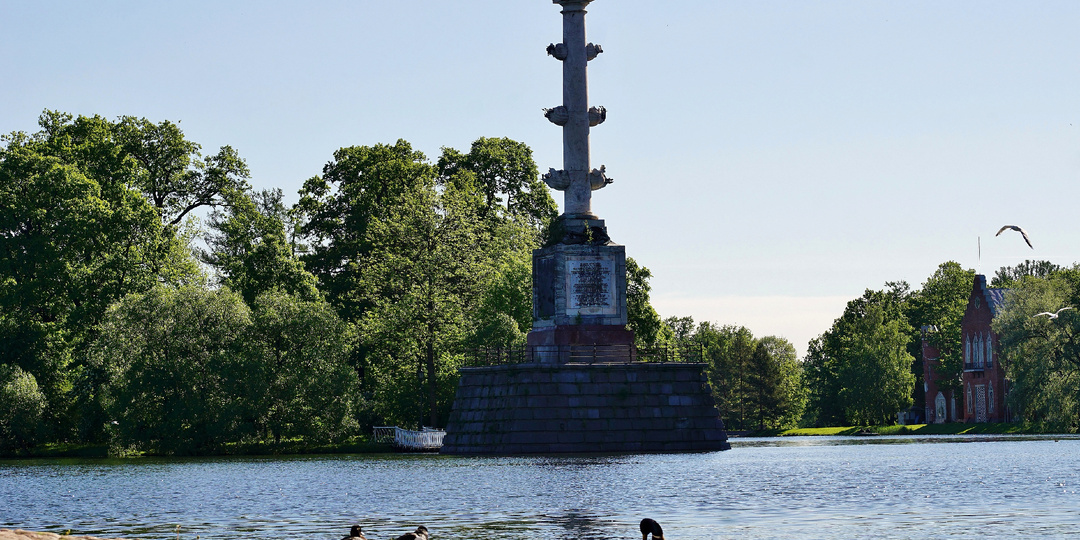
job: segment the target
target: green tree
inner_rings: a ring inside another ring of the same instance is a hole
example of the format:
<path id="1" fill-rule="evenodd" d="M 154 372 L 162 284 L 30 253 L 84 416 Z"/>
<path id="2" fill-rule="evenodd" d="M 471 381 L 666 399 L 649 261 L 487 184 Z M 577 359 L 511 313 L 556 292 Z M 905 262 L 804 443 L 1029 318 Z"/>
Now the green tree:
<path id="1" fill-rule="evenodd" d="M 3 137 L 4 146 L 0 151 L 0 337 L 0 362 L 19 366 L 33 375 L 49 402 L 43 422 L 53 429 L 52 437 L 70 437 L 86 411 L 83 406 L 94 392 L 94 381 L 84 373 L 86 351 L 108 306 L 130 292 L 144 292 L 160 282 L 178 284 L 202 279 L 197 265 L 190 255 L 191 230 L 182 223 L 183 216 L 198 206 L 220 202 L 206 183 L 221 187 L 245 185 L 243 164 L 230 148 L 204 161 L 197 154 L 198 145 L 185 140 L 177 127 L 167 122 L 157 125 L 124 117 L 113 123 L 99 116 L 83 117 L 46 110 L 39 118 L 40 131 L 32 135 L 18 132 Z M 94 438 L 95 428 L 82 436 Z M 189 194 L 185 189 L 204 186 Z"/>
<path id="2" fill-rule="evenodd" d="M 758 429 L 773 428 L 794 427 L 802 415 L 805 405 L 805 391 L 802 385 L 801 365 L 797 361 L 795 347 L 785 339 L 773 336 L 767 336 L 759 339 L 751 358 L 747 380 L 748 394 L 747 399 Z"/>
<path id="3" fill-rule="evenodd" d="M 773 421 L 772 428 L 785 429 L 797 427 L 804 416 L 808 398 L 808 392 L 806 387 L 803 364 L 797 359 L 794 346 L 785 340 L 780 340 L 787 345 L 782 347 L 774 355 L 779 358 L 780 378 L 779 392 L 780 398 L 780 404 L 778 414 Z"/>
<path id="4" fill-rule="evenodd" d="M 306 300 L 275 289 L 260 294 L 252 305 L 253 324 L 249 337 L 252 371 L 245 375 L 247 391 L 244 397 L 252 401 L 250 405 L 257 413 L 256 425 L 259 433 L 266 432 L 276 443 L 285 438 L 301 437 L 308 442 L 321 442 L 339 440 L 356 432 L 358 425 L 353 415 L 359 403 L 359 384 L 356 373 L 348 363 L 353 336 L 351 328 L 339 318 L 329 304 L 321 300 Z"/>
<path id="5" fill-rule="evenodd" d="M 695 324 L 693 318 L 688 316 L 684 317 L 677 317 L 673 316 L 663 320 L 664 326 L 666 330 L 665 334 L 670 335 L 671 340 L 676 343 L 685 343 L 689 342 L 692 336 L 695 336 Z M 704 322 L 700 324 L 711 329 L 716 328 L 710 323 Z"/>
<path id="6" fill-rule="evenodd" d="M 481 138 L 473 142 L 467 154 L 451 148 L 444 148 L 436 165 L 440 185 L 453 182 L 455 178 L 464 178 L 459 174 L 466 171 L 472 173 L 475 186 L 484 196 L 484 217 L 491 214 L 526 220 L 534 229 L 541 230 L 557 217 L 557 206 L 544 183 L 540 180 L 531 149 L 523 143 L 506 138 Z"/>
<path id="7" fill-rule="evenodd" d="M 12 454 L 32 447 L 38 439 L 41 429 L 40 421 L 46 406 L 45 396 L 40 390 L 33 375 L 13 365 L 0 364 L 0 455 Z"/>
<path id="8" fill-rule="evenodd" d="M 1061 311 L 1056 319 L 1038 313 L 1053 313 L 1064 307 L 1080 306 L 1080 269 L 1075 267 L 1044 277 L 1023 277 L 1013 282 L 1002 309 L 993 322 L 993 330 L 998 334 L 1004 366 L 1011 384 L 1008 395 L 1009 405 L 1015 413 L 1026 421 L 1053 431 L 1076 432 L 1080 425 L 1080 318 L 1075 309 Z"/>
<path id="9" fill-rule="evenodd" d="M 292 251 L 283 219 L 284 207 L 281 201 L 281 190 L 269 190 L 251 194 L 235 191 L 229 194 L 227 209 L 218 210 L 210 216 L 210 233 L 205 237 L 208 248 L 203 254 L 203 261 L 218 269 L 222 284 L 242 294 L 247 304 L 252 306 L 258 294 L 278 289 L 308 300 L 319 298 L 315 277 L 304 269 L 304 265 Z"/>
<path id="10" fill-rule="evenodd" d="M 334 159 L 323 168 L 323 175 L 307 180 L 300 192 L 301 198 L 292 211 L 299 224 L 300 235 L 310 246 L 310 251 L 301 257 L 307 269 L 317 277 L 320 288 L 346 321 L 359 321 L 375 300 L 365 297 L 361 283 L 366 269 L 371 263 L 372 241 L 378 235 L 370 235 L 368 229 L 373 221 L 384 219 L 410 194 L 418 190 L 430 189 L 435 173 L 421 152 L 415 150 L 403 139 L 393 145 L 357 146 L 340 149 L 334 153 Z"/>
<path id="11" fill-rule="evenodd" d="M 780 372 L 779 359 L 773 357 L 766 345 L 759 341 L 751 356 L 749 366 L 750 370 L 747 377 L 748 394 L 747 399 L 751 414 L 759 430 L 764 429 L 766 425 L 766 419 L 779 416 L 780 396 Z"/>
<path id="12" fill-rule="evenodd" d="M 254 370 L 246 350 L 251 324 L 250 312 L 240 296 L 224 288 L 214 291 L 195 286 L 174 287 L 161 285 L 145 293 L 129 295 L 110 308 L 90 357 L 92 366 L 103 373 L 105 380 L 98 399 L 115 425 L 117 444 L 124 447 L 185 454 L 213 451 L 222 444 L 255 437 L 255 416 L 246 375 Z"/>
<path id="13" fill-rule="evenodd" d="M 98 117 L 71 121 L 71 117 L 48 112 L 41 117 L 43 131 L 32 136 L 17 132 L 3 138 L 5 145 L 0 151 L 0 363 L 16 365 L 33 375 L 52 406 L 47 409 L 45 422 L 57 430 L 70 410 L 67 406 L 85 344 L 93 339 L 94 329 L 110 303 L 132 290 L 146 290 L 158 279 L 155 270 L 177 245 L 163 233 L 159 217 L 143 197 L 124 182 L 130 170 L 110 136 L 109 124 Z"/>
<path id="14" fill-rule="evenodd" d="M 652 276 L 648 268 L 639 265 L 633 258 L 627 257 L 626 261 L 627 303 L 627 328 L 635 332 L 635 340 L 638 346 L 651 346 L 657 344 L 665 334 L 661 331 L 664 325 L 659 315 L 651 304 L 649 295 L 651 287 L 648 281 Z"/>
<path id="15" fill-rule="evenodd" d="M 879 304 L 871 304 L 863 316 L 855 320 L 850 333 L 842 338 L 843 345 L 838 372 L 839 402 L 847 422 L 856 425 L 881 425 L 895 422 L 897 412 L 911 406 L 914 377 L 910 369 L 914 359 L 906 350 L 909 339 L 906 321 L 898 318 L 886 319 L 885 307 Z"/>
<path id="16" fill-rule="evenodd" d="M 752 391 L 749 380 L 753 355 L 757 347 L 757 341 L 749 329 L 730 325 L 720 326 L 707 322 L 702 322 L 694 329 L 691 318 L 670 318 L 665 321 L 671 330 L 677 342 L 687 342 L 701 347 L 707 367 L 707 373 L 716 406 L 727 427 L 739 430 L 752 428 L 752 416 L 755 411 L 751 396 Z"/>
<path id="17" fill-rule="evenodd" d="M 363 342 L 375 355 L 374 361 L 382 363 L 381 371 L 399 379 L 393 401 L 408 410 L 411 404 L 426 405 L 429 425 L 438 426 L 442 410 L 449 406 L 457 366 L 455 362 L 471 329 L 471 316 L 480 304 L 484 285 L 490 282 L 496 271 L 485 245 L 486 229 L 478 215 L 483 202 L 467 183 L 451 184 L 440 192 L 432 185 L 413 191 L 388 210 L 387 217 L 373 219 L 368 231 L 374 257 L 362 282 L 366 294 L 374 304 L 361 321 Z M 400 379 L 409 375 L 411 365 L 418 365 L 416 373 L 427 381 L 423 390 Z"/>
<path id="18" fill-rule="evenodd" d="M 1049 261 L 1042 260 L 1038 261 L 1032 260 L 1026 260 L 1022 263 L 1011 267 L 1002 267 L 997 270 L 991 281 L 991 287 L 998 288 L 1006 288 L 1010 287 L 1015 283 L 1028 276 L 1041 278 L 1048 277 L 1064 269 L 1064 268 Z"/>
<path id="19" fill-rule="evenodd" d="M 424 407 L 429 423 L 436 423 L 449 406 L 461 351 L 468 345 L 501 345 L 520 340 L 531 324 L 531 250 L 537 246 L 545 205 L 526 202 L 551 200 L 538 180 L 528 147 L 505 139 L 481 139 L 467 155 L 446 148 L 437 168 L 406 143 L 340 149 L 321 177 L 309 179 L 293 212 L 300 222 L 300 232 L 312 249 L 302 258 L 342 317 L 359 325 L 361 338 L 354 360 L 375 418 L 381 421 L 412 424 Z"/>
<path id="20" fill-rule="evenodd" d="M 523 343 L 532 325 L 532 271 L 531 258 L 528 250 L 516 249 L 503 252 L 505 258 L 498 265 L 493 277 L 482 290 L 479 309 L 474 318 L 476 328 L 469 341 L 471 346 L 490 347 L 501 347 Z"/>
<path id="21" fill-rule="evenodd" d="M 714 402 L 727 427 L 736 430 L 795 427 L 802 417 L 807 403 L 807 396 L 802 365 L 797 359 L 794 346 L 784 338 L 769 336 L 758 339 L 745 327 L 704 322 L 695 325 L 692 317 L 670 317 L 663 321 L 662 341 L 671 345 L 695 347 L 701 349 Z"/>
<path id="22" fill-rule="evenodd" d="M 910 364 L 915 360 L 906 349 L 911 338 L 912 331 L 902 310 L 911 293 L 905 282 L 887 283 L 887 289 L 882 291 L 866 290 L 863 296 L 848 303 L 843 315 L 835 321 L 830 329 L 810 342 L 804 366 L 808 392 L 808 423 L 820 425 L 843 425 L 853 423 L 881 423 L 893 418 L 896 412 L 911 405 L 914 379 Z"/>
<path id="23" fill-rule="evenodd" d="M 245 163 L 233 148 L 224 145 L 214 156 L 201 156 L 199 144 L 185 139 L 178 125 L 166 120 L 156 124 L 144 118 L 124 116 L 114 126 L 115 138 L 133 166 L 132 186 L 144 193 L 160 211 L 162 218 L 167 225 L 178 226 L 191 211 L 203 207 L 216 207 L 226 204 L 229 193 L 250 189 L 247 183 L 249 172 Z"/>

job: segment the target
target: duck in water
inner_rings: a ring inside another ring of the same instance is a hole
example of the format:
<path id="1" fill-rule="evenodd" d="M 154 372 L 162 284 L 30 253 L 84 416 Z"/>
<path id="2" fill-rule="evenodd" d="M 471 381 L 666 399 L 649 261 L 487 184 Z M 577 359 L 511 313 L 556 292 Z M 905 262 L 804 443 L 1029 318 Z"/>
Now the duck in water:
<path id="1" fill-rule="evenodd" d="M 650 518 L 644 518 L 640 524 L 640 530 L 643 536 L 643 540 L 648 540 L 648 535 L 652 534 L 653 540 L 664 540 L 663 531 L 658 522 Z"/>
<path id="2" fill-rule="evenodd" d="M 418 527 L 415 532 L 406 533 L 395 540 L 429 540 L 429 535 L 428 530 L 422 525 Z"/>
<path id="3" fill-rule="evenodd" d="M 353 525 L 350 530 L 350 534 L 342 538 L 342 540 L 366 540 L 366 539 L 362 531 L 361 526 L 357 525 Z"/>

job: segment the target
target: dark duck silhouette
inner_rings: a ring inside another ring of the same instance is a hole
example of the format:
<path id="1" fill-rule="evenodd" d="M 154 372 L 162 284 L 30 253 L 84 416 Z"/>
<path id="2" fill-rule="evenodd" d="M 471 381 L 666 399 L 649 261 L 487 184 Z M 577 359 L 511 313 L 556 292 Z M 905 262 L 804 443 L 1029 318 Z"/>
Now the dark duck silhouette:
<path id="1" fill-rule="evenodd" d="M 404 534 L 397 538 L 396 540 L 429 540 L 429 535 L 428 530 L 422 525 L 417 527 L 416 531 Z"/>
<path id="2" fill-rule="evenodd" d="M 652 534 L 653 540 L 664 540 L 663 531 L 659 523 L 654 520 L 649 518 L 644 518 L 640 524 L 640 530 L 643 536 L 643 540 L 648 540 L 648 535 Z"/>
<path id="3" fill-rule="evenodd" d="M 366 540 L 366 539 L 362 531 L 361 526 L 357 525 L 353 525 L 350 530 L 350 534 L 342 538 L 342 540 Z"/>

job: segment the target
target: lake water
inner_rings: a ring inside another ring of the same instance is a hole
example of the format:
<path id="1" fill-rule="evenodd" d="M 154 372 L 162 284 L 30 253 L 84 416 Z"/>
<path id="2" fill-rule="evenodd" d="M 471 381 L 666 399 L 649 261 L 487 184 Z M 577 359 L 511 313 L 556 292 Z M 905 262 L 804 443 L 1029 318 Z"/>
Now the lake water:
<path id="1" fill-rule="evenodd" d="M 339 539 L 353 522 L 362 524 L 369 540 L 391 538 L 424 523 L 436 539 L 636 539 L 641 517 L 658 519 L 671 540 L 729 538 L 1010 538 L 1080 536 L 1080 440 L 1075 437 L 910 437 L 734 439 L 732 451 L 703 454 L 480 458 L 429 455 L 325 456 L 254 458 L 0 461 L 0 527 L 160 539 Z"/>

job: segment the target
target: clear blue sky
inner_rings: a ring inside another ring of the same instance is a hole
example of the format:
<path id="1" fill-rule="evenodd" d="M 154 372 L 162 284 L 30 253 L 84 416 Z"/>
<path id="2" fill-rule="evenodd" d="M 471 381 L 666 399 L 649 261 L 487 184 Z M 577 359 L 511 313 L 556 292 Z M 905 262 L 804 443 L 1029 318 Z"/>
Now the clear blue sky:
<path id="1" fill-rule="evenodd" d="M 593 207 L 628 254 L 653 271 L 653 302 L 662 315 L 745 325 L 757 335 L 782 335 L 804 352 L 807 341 L 826 330 L 848 300 L 895 279 L 919 286 L 942 261 L 953 260 L 986 274 L 1032 257 L 1069 265 L 1080 258 L 1076 217 L 1080 186 L 1080 2 L 910 1 L 771 2 L 595 0 L 587 17 L 589 38 L 606 51 L 590 65 L 590 103 L 608 107 L 608 121 L 592 131 L 593 164 L 604 164 L 616 183 L 594 194 Z M 0 1 L 0 131 L 34 131 L 42 109 L 175 121 L 208 152 L 229 143 L 248 161 L 256 188 L 281 187 L 292 202 L 303 180 L 319 173 L 337 147 L 407 140 L 434 159 L 443 145 L 464 149 L 479 136 L 507 136 L 531 145 L 541 170 L 562 165 L 560 130 L 543 119 L 541 109 L 561 104 L 561 66 L 543 50 L 561 37 L 561 15 L 551 0 L 260 2 L 27 1 Z M 1033 251 L 1015 234 L 992 236 L 1002 224 L 1020 224 L 1032 235 Z"/>

